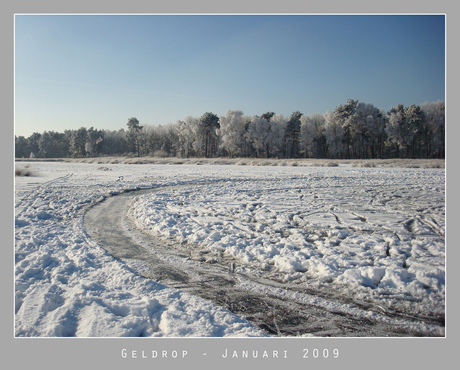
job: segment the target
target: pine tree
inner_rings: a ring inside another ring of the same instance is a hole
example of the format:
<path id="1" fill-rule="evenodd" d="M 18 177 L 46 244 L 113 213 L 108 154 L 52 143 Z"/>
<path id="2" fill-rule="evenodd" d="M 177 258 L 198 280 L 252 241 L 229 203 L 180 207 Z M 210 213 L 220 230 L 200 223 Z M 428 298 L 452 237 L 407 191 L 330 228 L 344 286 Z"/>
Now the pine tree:
<path id="1" fill-rule="evenodd" d="M 205 112 L 200 119 L 200 125 L 205 143 L 204 154 L 206 158 L 212 157 L 215 153 L 217 148 L 218 140 L 217 131 L 220 127 L 219 120 L 219 116 L 209 112 Z"/>
<path id="2" fill-rule="evenodd" d="M 298 157 L 300 153 L 300 129 L 301 125 L 300 118 L 303 114 L 298 111 L 294 111 L 287 123 L 285 134 L 285 143 L 286 157 L 293 158 Z"/>
<path id="3" fill-rule="evenodd" d="M 81 129 L 75 130 L 71 132 L 70 141 L 70 152 L 72 157 L 75 158 L 86 157 L 86 146 L 87 132 L 86 128 L 82 127 Z"/>
<path id="4" fill-rule="evenodd" d="M 343 137 L 344 143 L 346 147 L 346 154 L 347 158 L 351 158 L 351 152 L 350 150 L 353 144 L 352 127 L 354 125 L 354 121 L 356 109 L 356 107 L 359 101 L 358 100 L 348 99 L 346 105 L 340 105 L 334 109 L 334 118 L 341 124 L 343 132 Z"/>
<path id="5" fill-rule="evenodd" d="M 142 126 L 140 126 L 139 121 L 136 117 L 130 117 L 127 124 L 128 128 L 128 131 L 126 137 L 127 142 L 131 152 L 136 152 L 137 156 L 140 157 L 141 144 L 142 136 Z"/>

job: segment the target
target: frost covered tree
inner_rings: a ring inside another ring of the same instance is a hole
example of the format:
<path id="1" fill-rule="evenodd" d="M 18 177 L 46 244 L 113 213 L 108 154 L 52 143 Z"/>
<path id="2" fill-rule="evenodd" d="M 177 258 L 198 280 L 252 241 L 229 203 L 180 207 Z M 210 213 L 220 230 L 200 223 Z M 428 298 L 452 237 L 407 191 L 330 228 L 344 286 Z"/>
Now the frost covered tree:
<path id="1" fill-rule="evenodd" d="M 270 155 L 270 144 L 272 132 L 271 131 L 271 125 L 270 121 L 264 118 L 257 116 L 253 116 L 250 121 L 248 127 L 246 136 L 248 140 L 252 145 L 255 151 L 256 157 L 264 157 L 268 158 Z"/>
<path id="2" fill-rule="evenodd" d="M 145 138 L 144 143 L 144 147 L 143 149 L 145 153 L 153 155 L 157 149 L 158 151 L 160 146 L 159 141 L 160 141 L 158 132 L 157 131 L 157 127 L 149 125 L 145 125 L 143 129 L 144 136 Z"/>
<path id="3" fill-rule="evenodd" d="M 199 137 L 199 119 L 191 116 L 187 116 L 183 121 L 178 121 L 177 124 L 178 147 L 178 152 L 181 157 L 189 158 L 190 157 L 196 155 L 196 145 L 200 146 L 201 144 Z"/>
<path id="4" fill-rule="evenodd" d="M 323 158 L 327 156 L 327 142 L 325 134 L 325 119 L 323 115 L 319 114 L 314 114 L 310 116 L 301 116 L 300 120 L 301 124 L 300 137 L 300 144 L 305 157 Z"/>
<path id="5" fill-rule="evenodd" d="M 274 114 L 270 120 L 269 150 L 269 157 L 282 157 L 284 153 L 284 146 L 285 140 L 284 142 L 285 133 L 287 125 L 287 119 L 284 115 L 280 114 Z"/>
<path id="6" fill-rule="evenodd" d="M 351 141 L 353 149 L 354 157 L 359 158 L 365 158 L 367 153 L 367 144 L 370 138 L 370 134 L 368 124 L 368 117 L 370 114 L 371 106 L 364 103 L 360 102 L 356 106 L 356 108 L 351 120 L 353 123 L 350 127 Z"/>
<path id="7" fill-rule="evenodd" d="M 54 157 L 54 147 L 50 133 L 46 131 L 44 131 L 41 136 L 39 142 L 39 150 L 38 157 L 41 158 L 49 158 Z"/>
<path id="8" fill-rule="evenodd" d="M 286 125 L 286 119 L 281 114 L 277 115 L 273 112 L 269 111 L 259 116 L 252 117 L 247 129 L 247 139 L 250 143 L 257 157 L 264 157 L 268 158 L 273 157 L 283 156 L 284 140 L 284 136 Z"/>
<path id="9" fill-rule="evenodd" d="M 178 138 L 177 127 L 171 123 L 166 125 L 159 125 L 156 131 L 158 135 L 160 147 L 159 148 L 160 152 L 163 155 L 172 156 L 176 156 L 179 141 Z M 158 155 L 158 152 L 155 153 Z"/>
<path id="10" fill-rule="evenodd" d="M 429 144 L 427 148 L 427 156 L 432 156 L 444 158 L 445 154 L 445 105 L 444 101 L 440 101 L 433 102 L 427 102 L 422 104 L 421 108 L 425 115 L 427 127 L 430 133 L 430 139 Z"/>
<path id="11" fill-rule="evenodd" d="M 256 156 L 269 158 L 276 157 L 281 157 L 285 156 L 285 134 L 287 123 L 287 119 L 281 114 L 276 114 L 272 112 L 266 112 L 260 116 L 253 116 L 249 123 L 246 136 L 248 140 L 251 144 Z"/>
<path id="12" fill-rule="evenodd" d="M 195 155 L 195 156 L 199 156 L 203 151 L 203 136 L 201 132 L 201 128 L 200 119 L 198 118 L 187 117 L 185 120 L 186 124 L 190 119 L 190 121 L 188 124 L 192 133 L 194 138 L 192 144 Z"/>
<path id="13" fill-rule="evenodd" d="M 81 157 L 103 155 L 152 154 L 184 157 L 226 155 L 233 157 L 255 156 L 260 157 L 309 157 L 352 158 L 415 157 L 432 157 L 445 158 L 445 105 L 443 101 L 427 102 L 421 106 L 411 105 L 406 107 L 401 104 L 391 108 L 387 113 L 371 104 L 348 99 L 346 103 L 324 113 L 305 116 L 297 110 L 288 118 L 270 111 L 258 116 L 245 116 L 241 110 L 228 110 L 225 116 L 220 117 L 208 112 L 197 118 L 189 116 L 175 124 L 142 127 L 134 116 L 128 120 L 128 130 L 113 131 L 81 128 L 77 130 L 66 130 L 63 134 L 51 131 L 33 134 L 29 137 L 15 137 L 15 157 Z"/>
<path id="14" fill-rule="evenodd" d="M 373 105 L 368 103 L 359 102 L 356 106 L 353 119 L 353 124 L 351 127 L 351 131 L 353 147 L 353 151 L 356 155 L 357 158 L 374 158 L 378 155 L 381 156 L 383 151 L 383 145 L 385 138 L 385 120 L 381 111 Z"/>
<path id="15" fill-rule="evenodd" d="M 250 118 L 245 116 L 241 110 L 228 110 L 225 116 L 221 116 L 219 119 L 220 126 L 217 133 L 220 138 L 220 148 L 227 152 L 230 157 L 244 156 L 247 155 L 246 150 L 247 143 L 246 134 Z"/>
<path id="16" fill-rule="evenodd" d="M 177 149 L 178 154 L 182 157 L 203 156 L 205 152 L 204 145 L 205 140 L 203 126 L 199 118 L 188 116 L 182 121 L 178 121 L 176 124 L 176 128 L 178 144 Z"/>
<path id="17" fill-rule="evenodd" d="M 406 107 L 400 104 L 395 107 L 392 107 L 388 113 L 387 133 L 389 142 L 395 146 L 396 156 L 399 157 L 416 157 L 421 155 L 421 149 L 425 141 L 429 140 L 429 135 L 427 123 L 425 115 L 419 106 L 413 105 Z"/>
<path id="18" fill-rule="evenodd" d="M 313 146 L 314 130 L 311 124 L 310 117 L 305 115 L 300 118 L 301 123 L 300 132 L 300 142 L 301 150 L 303 153 L 305 158 L 314 157 L 313 152 Z"/>
<path id="19" fill-rule="evenodd" d="M 178 124 L 173 124 L 171 123 L 166 125 L 161 125 L 155 126 L 145 125 L 143 130 L 142 151 L 147 154 L 150 154 L 157 157 L 163 157 L 180 155 L 180 151 L 179 128 Z"/>
<path id="20" fill-rule="evenodd" d="M 329 109 L 324 115 L 325 122 L 325 126 L 324 135 L 325 135 L 328 147 L 328 156 L 332 158 L 342 158 L 344 154 L 345 147 L 344 142 L 344 133 L 342 125 L 339 121 L 337 121 L 333 113 Z"/>
<path id="21" fill-rule="evenodd" d="M 343 132 L 343 138 L 346 149 L 346 157 L 351 159 L 351 150 L 353 143 L 352 128 L 354 124 L 355 113 L 358 100 L 348 99 L 346 104 L 337 106 L 333 112 L 335 120 L 341 124 Z"/>

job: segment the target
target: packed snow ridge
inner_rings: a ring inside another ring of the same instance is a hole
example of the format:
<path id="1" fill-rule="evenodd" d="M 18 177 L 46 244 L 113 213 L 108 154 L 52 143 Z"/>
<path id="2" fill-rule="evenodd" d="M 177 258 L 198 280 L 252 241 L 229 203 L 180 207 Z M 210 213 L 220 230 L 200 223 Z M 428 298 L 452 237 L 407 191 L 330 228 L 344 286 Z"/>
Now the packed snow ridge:
<path id="1" fill-rule="evenodd" d="M 89 207 L 109 197 L 134 189 L 155 188 L 154 192 L 136 197 L 126 216 L 140 229 L 156 238 L 189 245 L 208 263 L 227 255 L 235 261 L 236 270 L 269 275 L 300 286 L 329 289 L 354 298 L 371 300 L 384 307 L 398 307 L 416 314 L 444 316 L 445 290 L 445 169 L 325 167 L 275 167 L 191 165 L 176 166 L 119 164 L 21 162 L 18 166 L 28 166 L 36 176 L 16 177 L 15 256 L 16 315 L 15 336 L 70 336 L 93 337 L 145 336 L 194 337 L 235 336 L 266 336 L 264 332 L 246 320 L 207 301 L 142 277 L 133 265 L 113 257 L 87 235 L 83 220 Z"/>

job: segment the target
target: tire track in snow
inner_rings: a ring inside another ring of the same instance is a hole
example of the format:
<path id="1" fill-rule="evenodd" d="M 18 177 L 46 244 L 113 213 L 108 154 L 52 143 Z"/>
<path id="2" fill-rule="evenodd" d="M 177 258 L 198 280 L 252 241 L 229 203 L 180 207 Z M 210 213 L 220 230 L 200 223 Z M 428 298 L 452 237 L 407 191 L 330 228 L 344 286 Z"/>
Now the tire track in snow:
<path id="1" fill-rule="evenodd" d="M 56 183 L 62 182 L 66 182 L 69 178 L 73 176 L 73 173 L 68 173 L 68 174 L 56 178 L 43 183 L 39 185 L 31 191 L 25 196 L 21 198 L 19 202 L 15 205 L 16 217 L 21 215 L 25 210 L 33 204 L 43 191 L 52 185 Z"/>
<path id="2" fill-rule="evenodd" d="M 143 276 L 212 301 L 234 313 L 242 316 L 272 335 L 281 336 L 312 334 L 318 336 L 409 336 L 426 335 L 426 327 L 435 328 L 443 325 L 435 319 L 414 317 L 404 313 L 386 309 L 384 313 L 379 305 L 369 302 L 356 302 L 349 298 L 311 289 L 301 288 L 295 284 L 290 284 L 241 273 L 232 273 L 235 261 L 229 257 L 223 258 L 223 262 L 210 264 L 193 260 L 193 252 L 188 246 L 183 247 L 163 240 L 155 240 L 130 225 L 124 217 L 130 202 L 138 193 L 132 192 L 112 197 L 92 207 L 85 216 L 85 225 L 88 235 L 101 245 L 114 256 L 129 263 L 133 261 L 141 261 L 149 267 L 139 272 Z"/>

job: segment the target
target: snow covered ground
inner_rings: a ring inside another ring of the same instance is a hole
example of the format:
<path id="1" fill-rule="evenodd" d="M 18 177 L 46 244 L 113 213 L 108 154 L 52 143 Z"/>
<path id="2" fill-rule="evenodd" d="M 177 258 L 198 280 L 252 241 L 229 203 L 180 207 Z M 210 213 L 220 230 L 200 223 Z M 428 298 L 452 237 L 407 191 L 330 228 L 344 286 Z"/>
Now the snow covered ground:
<path id="1" fill-rule="evenodd" d="M 144 336 L 234 336 L 266 336 L 264 332 L 244 319 L 210 302 L 142 277 L 133 265 L 113 257 L 87 234 L 83 219 L 90 206 L 131 189 L 153 188 L 157 191 L 137 197 L 126 215 L 139 228 L 156 238 L 176 242 L 195 250 L 203 260 L 211 263 L 225 256 L 235 260 L 235 271 L 273 278 L 301 286 L 327 290 L 352 299 L 372 301 L 384 310 L 395 309 L 415 315 L 445 317 L 445 172 L 443 168 L 354 167 L 349 163 L 334 167 L 206 165 L 186 164 L 178 165 L 39 162 L 16 163 L 16 168 L 30 170 L 34 176 L 17 176 L 15 186 L 16 336 L 74 336 L 93 337 Z M 427 329 L 429 334 L 444 335 L 443 328 Z"/>

